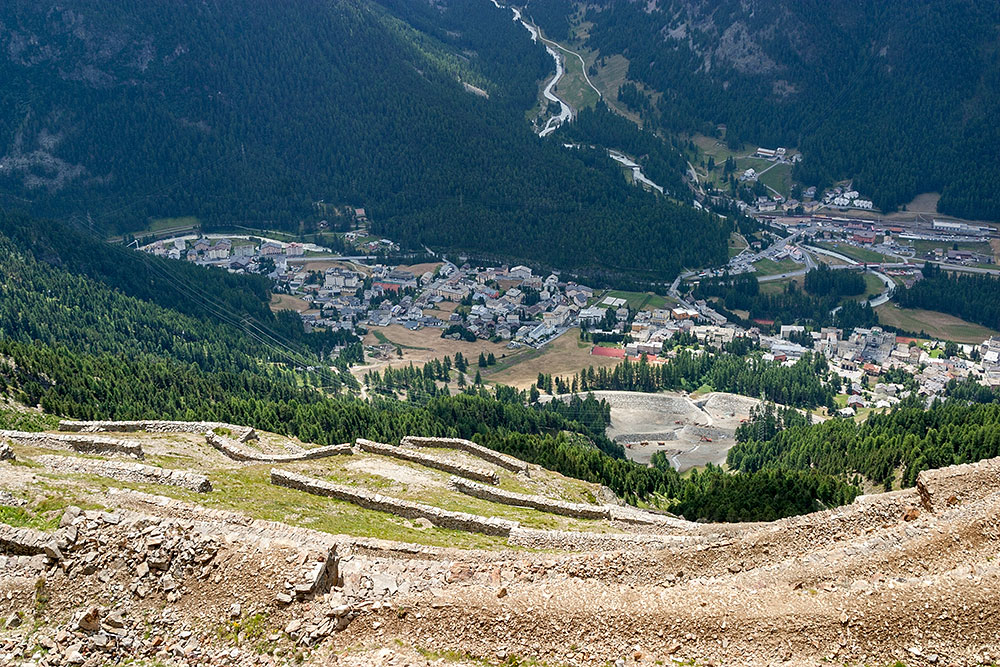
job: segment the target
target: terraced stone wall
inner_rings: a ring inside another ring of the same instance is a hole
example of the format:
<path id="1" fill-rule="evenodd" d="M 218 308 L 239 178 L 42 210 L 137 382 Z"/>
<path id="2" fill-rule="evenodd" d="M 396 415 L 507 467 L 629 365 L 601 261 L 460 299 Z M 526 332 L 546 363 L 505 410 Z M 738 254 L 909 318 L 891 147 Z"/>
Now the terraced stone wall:
<path id="1" fill-rule="evenodd" d="M 405 436 L 400 445 L 412 447 L 435 447 L 455 449 L 465 452 L 516 473 L 528 473 L 528 464 L 518 459 L 483 446 L 471 441 L 457 438 L 447 438 L 427 437 Z"/>
<path id="2" fill-rule="evenodd" d="M 363 508 L 385 512 L 409 519 L 425 518 L 438 527 L 492 535 L 507 536 L 518 524 L 512 521 L 444 510 L 431 506 L 382 495 L 358 488 L 339 485 L 308 477 L 287 471 L 271 470 L 271 480 L 272 484 L 313 494 L 330 497 L 355 504 Z"/>
<path id="3" fill-rule="evenodd" d="M 224 429 L 230 431 L 238 442 L 244 442 L 258 438 L 256 431 L 250 427 L 217 422 L 208 422 L 202 421 L 196 422 L 157 420 L 112 421 L 86 421 L 62 420 L 59 424 L 59 430 L 74 432 L 136 432 L 143 431 L 151 433 L 190 433 L 199 434 L 217 429 Z"/>
<path id="4" fill-rule="evenodd" d="M 424 466 L 437 469 L 458 476 L 491 484 L 499 484 L 499 476 L 496 472 L 484 469 L 467 466 L 431 455 L 421 453 L 402 447 L 397 447 L 360 438 L 355 442 L 365 452 L 386 456 L 417 463 Z"/>
<path id="5" fill-rule="evenodd" d="M 307 450 L 297 454 L 271 455 L 251 449 L 232 439 L 219 435 L 212 431 L 205 432 L 206 442 L 233 460 L 244 462 L 263 463 L 283 463 L 316 459 L 339 455 L 350 455 L 354 452 L 349 444 L 331 445 Z"/>
<path id="6" fill-rule="evenodd" d="M 460 492 L 481 499 L 503 504 L 531 508 L 545 512 L 583 519 L 611 519 L 610 509 L 604 506 L 565 502 L 536 495 L 523 494 L 485 486 L 452 476 L 449 482 L 451 487 Z"/>
<path id="7" fill-rule="evenodd" d="M 137 463 L 88 459 L 47 455 L 42 455 L 33 459 L 52 470 L 62 472 L 91 474 L 127 482 L 161 484 L 185 488 L 201 493 L 212 492 L 212 485 L 206 476 L 186 471 L 166 469 Z"/>
<path id="8" fill-rule="evenodd" d="M 125 456 L 142 459 L 144 456 L 141 445 L 138 441 L 115 439 L 105 437 L 77 434 L 7 431 L 0 431 L 0 437 L 6 438 L 20 445 L 47 448 L 70 449 L 80 453 L 100 455 Z"/>

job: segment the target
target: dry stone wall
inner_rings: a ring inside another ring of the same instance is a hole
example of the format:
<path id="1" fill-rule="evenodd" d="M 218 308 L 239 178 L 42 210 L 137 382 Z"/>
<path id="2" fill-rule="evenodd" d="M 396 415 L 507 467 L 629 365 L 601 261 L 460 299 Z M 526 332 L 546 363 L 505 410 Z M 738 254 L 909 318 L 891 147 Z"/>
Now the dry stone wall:
<path id="1" fill-rule="evenodd" d="M 209 431 L 205 433 L 206 442 L 228 457 L 236 461 L 258 463 L 283 463 L 316 459 L 339 455 L 350 455 L 354 452 L 349 444 L 332 445 L 305 450 L 301 453 L 281 455 L 266 454 L 249 448 L 234 440 Z"/>
<path id="2" fill-rule="evenodd" d="M 392 457 L 420 464 L 424 466 L 437 469 L 458 476 L 491 484 L 499 484 L 499 475 L 494 471 L 467 466 L 434 456 L 403 448 L 359 438 L 355 443 L 365 452 Z"/>
<path id="3" fill-rule="evenodd" d="M 587 519 L 611 519 L 609 507 L 565 502 L 536 495 L 522 494 L 489 487 L 452 476 L 450 480 L 451 487 L 460 492 L 481 499 L 504 504 L 531 508 L 542 511 L 571 517 Z"/>
<path id="4" fill-rule="evenodd" d="M 97 436 L 77 434 L 9 431 L 0 431 L 0 437 L 7 438 L 17 444 L 25 446 L 32 446 L 46 448 L 71 449 L 79 453 L 99 455 L 126 456 L 140 459 L 145 458 L 140 442 L 129 440 L 123 440 Z"/>
<path id="5" fill-rule="evenodd" d="M 76 473 L 91 474 L 127 482 L 162 484 L 185 488 L 201 493 L 212 492 L 212 485 L 206 476 L 186 471 L 167 469 L 136 463 L 75 458 L 49 455 L 37 456 L 34 460 L 54 471 Z"/>
<path id="6" fill-rule="evenodd" d="M 661 535 L 640 533 L 632 534 L 564 531 L 531 529 L 519 527 L 511 531 L 508 539 L 511 544 L 536 549 L 548 549 L 568 551 L 608 551 L 631 550 L 661 550 L 671 546 L 700 544 L 702 538 L 687 536 Z"/>
<path id="7" fill-rule="evenodd" d="M 425 518 L 438 527 L 501 536 L 507 536 L 518 524 L 513 521 L 439 509 L 435 507 L 382 495 L 362 489 L 334 484 L 286 471 L 274 469 L 270 472 L 272 484 L 353 503 L 363 508 L 385 512 L 410 519 Z"/>
<path id="8" fill-rule="evenodd" d="M 15 527 L 4 523 L 0 523 L 0 553 L 11 555 L 33 556 L 45 553 L 45 548 L 53 539 L 52 535 L 33 529 Z"/>
<path id="9" fill-rule="evenodd" d="M 528 472 L 528 464 L 518 459 L 483 446 L 471 441 L 457 438 L 445 438 L 405 436 L 400 445 L 412 447 L 436 447 L 460 450 L 516 473 Z"/>
<path id="10" fill-rule="evenodd" d="M 200 532 L 220 536 L 236 536 L 242 540 L 289 546 L 297 548 L 313 548 L 332 549 L 343 541 L 339 536 L 283 523 L 252 518 L 246 514 L 188 503 L 164 496 L 128 489 L 110 488 L 107 493 L 108 503 L 113 506 L 125 506 L 147 515 L 172 518 L 191 522 Z"/>
<path id="11" fill-rule="evenodd" d="M 208 422 L 202 421 L 194 422 L 158 420 L 110 421 L 86 421 L 62 420 L 59 424 L 59 430 L 74 432 L 136 432 L 143 431 L 151 433 L 190 433 L 199 434 L 217 429 L 225 429 L 230 431 L 238 442 L 244 442 L 257 438 L 256 431 L 250 427 L 217 422 Z"/>

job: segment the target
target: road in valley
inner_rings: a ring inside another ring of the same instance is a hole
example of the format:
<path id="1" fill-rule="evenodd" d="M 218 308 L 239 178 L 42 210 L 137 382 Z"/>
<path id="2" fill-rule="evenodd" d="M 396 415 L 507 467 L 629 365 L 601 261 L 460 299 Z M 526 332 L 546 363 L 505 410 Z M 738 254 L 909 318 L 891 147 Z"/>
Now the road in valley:
<path id="1" fill-rule="evenodd" d="M 545 46 L 546 50 L 556 63 L 556 75 L 548 82 L 543 90 L 543 96 L 546 100 L 560 104 L 560 113 L 548 119 L 538 136 L 545 137 L 552 133 L 563 123 L 571 120 L 573 112 L 570 106 L 553 92 L 558 83 L 565 74 L 565 70 L 562 58 L 553 46 L 559 46 L 542 37 L 537 27 L 523 19 L 520 10 L 515 7 L 510 7 L 513 15 L 513 20 L 519 22 L 530 34 L 533 42 L 541 40 Z M 496 0 L 491 0 L 496 7 L 501 9 L 504 7 Z"/>

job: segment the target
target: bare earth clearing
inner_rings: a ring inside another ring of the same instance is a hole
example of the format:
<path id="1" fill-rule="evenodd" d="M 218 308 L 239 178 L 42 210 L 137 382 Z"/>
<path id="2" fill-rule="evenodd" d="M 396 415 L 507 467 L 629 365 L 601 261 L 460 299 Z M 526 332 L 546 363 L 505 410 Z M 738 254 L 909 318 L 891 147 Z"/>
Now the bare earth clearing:
<path id="1" fill-rule="evenodd" d="M 654 394 L 623 391 L 594 391 L 595 398 L 608 401 L 611 407 L 611 423 L 606 432 L 607 436 L 625 446 L 627 458 L 647 465 L 655 452 L 662 451 L 680 472 L 709 463 L 722 465 L 730 448 L 735 444 L 734 434 L 741 421 L 749 418 L 751 408 L 759 404 L 758 400 L 733 394 L 714 392 L 693 399 L 681 392 L 663 392 Z"/>

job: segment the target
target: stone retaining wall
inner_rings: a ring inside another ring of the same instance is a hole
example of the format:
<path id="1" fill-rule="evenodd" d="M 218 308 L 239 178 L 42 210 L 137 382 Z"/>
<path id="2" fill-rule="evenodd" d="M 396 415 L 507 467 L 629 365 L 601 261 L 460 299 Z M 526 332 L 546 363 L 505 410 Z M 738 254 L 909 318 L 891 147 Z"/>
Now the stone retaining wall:
<path id="1" fill-rule="evenodd" d="M 212 492 L 212 486 L 208 478 L 202 475 L 186 471 L 166 469 L 137 463 L 97 460 L 48 455 L 35 457 L 34 460 L 53 470 L 64 472 L 91 474 L 128 482 L 161 484 L 182 487 L 201 493 Z"/>
<path id="2" fill-rule="evenodd" d="M 31 556 L 45 553 L 45 546 L 53 541 L 53 535 L 41 531 L 25 528 L 14 527 L 0 522 L 0 554 Z"/>
<path id="3" fill-rule="evenodd" d="M 478 498 L 507 505 L 526 507 L 542 511 L 571 517 L 587 519 L 611 519 L 609 508 L 603 506 L 564 502 L 535 495 L 523 494 L 485 486 L 453 476 L 450 480 L 450 486 L 460 492 Z"/>
<path id="4" fill-rule="evenodd" d="M 222 536 L 235 536 L 245 540 L 303 548 L 315 548 L 332 549 L 343 541 L 342 537 L 310 529 L 267 520 L 255 519 L 243 513 L 191 504 L 164 496 L 128 489 L 111 487 L 106 494 L 111 506 L 127 506 L 144 514 L 189 521 L 204 533 Z"/>
<path id="5" fill-rule="evenodd" d="M 977 462 L 946 467 L 941 469 L 922 471 L 917 475 L 916 486 L 923 506 L 930 511 L 938 511 L 972 498 L 984 496 L 986 492 L 1000 490 L 1000 457 Z"/>
<path id="6" fill-rule="evenodd" d="M 295 454 L 275 455 L 262 453 L 244 446 L 235 440 L 218 435 L 209 430 L 205 434 L 206 442 L 228 457 L 236 461 L 258 463 L 283 463 L 317 459 L 337 455 L 350 455 L 354 452 L 349 444 L 332 445 L 305 450 L 301 453 Z"/>
<path id="7" fill-rule="evenodd" d="M 365 452 L 392 457 L 416 463 L 455 475 L 492 484 L 499 484 L 499 475 L 494 471 L 470 467 L 434 456 L 403 448 L 359 438 L 355 443 Z"/>
<path id="8" fill-rule="evenodd" d="M 7 431 L 0 431 L 0 437 L 7 438 L 19 445 L 48 448 L 71 449 L 80 453 L 100 455 L 121 455 L 140 459 L 144 458 L 141 444 L 136 441 L 77 434 Z"/>
<path id="9" fill-rule="evenodd" d="M 59 430 L 75 432 L 134 432 L 143 431 L 151 433 L 190 433 L 199 434 L 216 429 L 226 429 L 232 432 L 238 442 L 244 442 L 257 438 L 256 431 L 250 427 L 217 422 L 199 421 L 195 422 L 155 420 L 111 421 L 85 421 L 63 420 L 59 422 Z"/>
<path id="10" fill-rule="evenodd" d="M 531 529 L 519 527 L 511 531 L 508 539 L 511 544 L 536 549 L 548 549 L 573 551 L 661 550 L 670 546 L 693 545 L 703 541 L 697 537 L 647 534 L 631 534 L 584 532 Z"/>
<path id="11" fill-rule="evenodd" d="M 695 524 L 691 522 L 677 517 L 644 510 L 631 506 L 606 505 L 612 521 L 634 524 L 674 528 L 681 530 L 689 529 Z"/>
<path id="12" fill-rule="evenodd" d="M 404 446 L 417 447 L 439 447 L 460 450 L 516 473 L 522 472 L 527 473 L 528 469 L 528 464 L 518 459 L 496 451 L 471 441 L 457 438 L 445 438 L 405 436 L 400 444 Z"/>
<path id="13" fill-rule="evenodd" d="M 410 519 L 425 518 L 438 527 L 501 536 L 507 536 L 518 524 L 512 521 L 445 510 L 423 504 L 385 496 L 362 489 L 334 484 L 286 471 L 274 469 L 271 473 L 271 483 L 317 495 L 326 496 L 353 503 L 363 508 L 385 512 Z"/>

